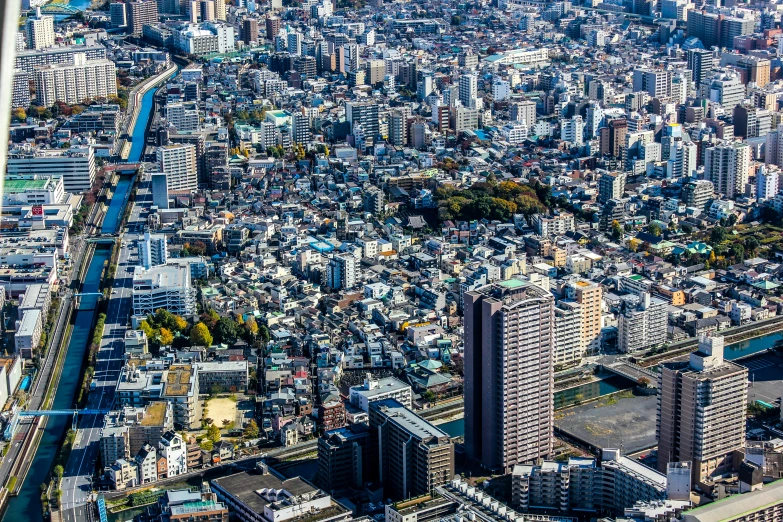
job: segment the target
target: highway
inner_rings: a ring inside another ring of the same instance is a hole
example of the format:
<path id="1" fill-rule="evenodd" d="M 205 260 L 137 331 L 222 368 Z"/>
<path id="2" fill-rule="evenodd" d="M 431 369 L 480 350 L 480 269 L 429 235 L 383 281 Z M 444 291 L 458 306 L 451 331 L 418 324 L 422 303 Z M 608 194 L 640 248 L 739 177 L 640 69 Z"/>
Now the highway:
<path id="1" fill-rule="evenodd" d="M 135 231 L 141 231 L 146 220 L 139 212 L 148 198 L 148 181 L 139 183 L 137 205 L 133 207 L 125 234 L 121 236 L 122 243 L 114 285 L 110 295 L 104 333 L 98 354 L 94 376 L 97 388 L 90 393 L 86 408 L 104 410 L 113 408 L 117 383 L 123 366 L 124 354 L 124 336 L 128 327 L 132 306 L 132 278 L 129 268 L 137 264 L 138 259 L 135 246 L 131 252 L 130 243 L 139 236 Z M 92 490 L 92 481 L 99 453 L 99 442 L 103 421 L 103 415 L 86 415 L 80 417 L 74 445 L 64 473 L 61 485 L 62 495 L 62 519 L 66 522 L 82 521 L 87 519 L 85 505 L 90 498 Z"/>

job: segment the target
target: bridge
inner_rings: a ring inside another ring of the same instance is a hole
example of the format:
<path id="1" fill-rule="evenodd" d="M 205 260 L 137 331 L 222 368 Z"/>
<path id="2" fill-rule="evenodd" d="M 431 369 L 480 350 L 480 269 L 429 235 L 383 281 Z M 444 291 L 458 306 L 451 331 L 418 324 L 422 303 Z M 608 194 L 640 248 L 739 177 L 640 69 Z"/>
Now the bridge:
<path id="1" fill-rule="evenodd" d="M 31 417 L 68 416 L 72 417 L 72 426 L 76 426 L 79 415 L 106 415 L 111 410 L 87 409 L 62 409 L 60 410 L 25 410 L 19 411 L 13 415 L 7 424 L 3 434 L 4 441 L 11 441 L 17 429 L 21 417 Z"/>
<path id="2" fill-rule="evenodd" d="M 603 369 L 631 380 L 637 383 L 641 378 L 645 378 L 649 380 L 653 383 L 657 382 L 658 377 L 656 373 L 651 370 L 626 361 L 622 361 L 606 365 L 603 365 Z"/>
<path id="3" fill-rule="evenodd" d="M 50 3 L 45 6 L 41 8 L 42 14 L 57 15 L 74 15 L 80 12 L 80 9 L 70 5 L 61 3 Z"/>

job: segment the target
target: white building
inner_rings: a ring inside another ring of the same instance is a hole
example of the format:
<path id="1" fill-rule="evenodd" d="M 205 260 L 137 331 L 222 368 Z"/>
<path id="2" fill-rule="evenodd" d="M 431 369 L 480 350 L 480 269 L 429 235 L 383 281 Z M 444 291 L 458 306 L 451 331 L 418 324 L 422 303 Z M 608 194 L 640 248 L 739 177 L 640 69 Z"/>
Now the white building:
<path id="1" fill-rule="evenodd" d="M 153 266 L 164 265 L 168 262 L 168 252 L 166 238 L 164 234 L 150 234 L 149 231 L 146 231 L 143 238 L 139 240 L 138 249 L 139 247 L 139 262 L 146 270 Z"/>
<path id="2" fill-rule="evenodd" d="M 199 56 L 216 53 L 224 54 L 236 51 L 236 40 L 234 27 L 216 22 L 205 22 L 200 24 L 186 24 L 172 32 L 174 46 L 182 51 Z"/>
<path id="3" fill-rule="evenodd" d="M 80 103 L 87 99 L 98 98 L 106 98 L 117 94 L 117 82 L 116 67 L 113 61 L 105 59 L 88 61 L 85 54 L 80 53 L 73 56 L 73 64 L 51 65 L 35 70 L 36 95 L 38 104 L 48 107 L 59 101 L 69 104 Z"/>
<path id="4" fill-rule="evenodd" d="M 505 125 L 500 129 L 500 133 L 506 141 L 512 144 L 519 144 L 524 142 L 528 136 L 528 129 L 526 124 L 522 123 L 517 123 L 515 124 L 509 124 Z"/>
<path id="5" fill-rule="evenodd" d="M 356 286 L 358 282 L 359 270 L 359 262 L 353 255 L 347 254 L 340 254 L 333 257 L 329 262 L 326 268 L 326 286 L 332 289 L 350 289 Z"/>
<path id="6" fill-rule="evenodd" d="M 7 212 L 12 212 L 29 205 L 48 205 L 61 203 L 65 197 L 65 191 L 62 177 L 47 177 L 33 174 L 22 176 L 7 176 L 4 183 L 2 198 L 2 208 Z"/>
<path id="7" fill-rule="evenodd" d="M 511 90 L 509 82 L 501 79 L 497 79 L 493 81 L 493 100 L 497 102 L 506 100 L 510 95 Z"/>
<path id="8" fill-rule="evenodd" d="M 133 281 L 133 288 L 132 299 L 134 315 L 143 316 L 154 313 L 157 309 L 162 308 L 179 315 L 190 315 L 196 313 L 195 289 L 191 287 L 190 269 L 186 266 L 174 265 L 164 265 L 146 269 L 140 266 L 135 267 Z"/>
<path id="9" fill-rule="evenodd" d="M 581 116 L 574 116 L 573 118 L 563 121 L 561 129 L 561 139 L 576 146 L 580 146 L 584 144 L 584 122 Z"/>
<path id="10" fill-rule="evenodd" d="M 162 437 L 158 445 L 158 456 L 166 459 L 166 477 L 160 476 L 158 478 L 169 478 L 187 473 L 187 447 L 180 434 L 174 431 L 167 431 Z"/>
<path id="11" fill-rule="evenodd" d="M 37 17 L 29 18 L 25 25 L 25 32 L 28 49 L 38 50 L 54 46 L 55 41 L 54 22 L 54 17 L 49 15 L 41 16 L 40 13 Z"/>
<path id="12" fill-rule="evenodd" d="M 31 359 L 40 342 L 41 336 L 43 329 L 43 322 L 41 316 L 41 310 L 33 309 L 35 310 L 28 310 L 22 315 L 21 319 L 16 321 L 16 332 L 14 336 L 15 344 L 15 353 L 26 359 Z"/>
<path id="13" fill-rule="evenodd" d="M 407 384 L 394 377 L 390 377 L 379 379 L 375 379 L 369 373 L 363 385 L 352 386 L 349 393 L 350 401 L 353 406 L 360 409 L 365 412 L 369 412 L 370 404 L 379 401 L 386 399 L 394 399 L 401 403 L 405 408 L 412 408 L 412 388 Z"/>
<path id="14" fill-rule="evenodd" d="M 96 169 L 94 150 L 90 147 L 72 147 L 68 149 L 34 149 L 30 146 L 10 150 L 7 165 L 7 172 L 9 177 L 22 176 L 53 177 L 62 178 L 64 191 L 71 193 L 82 193 L 90 190 L 95 179 Z"/>
<path id="15" fill-rule="evenodd" d="M 196 152 L 195 145 L 191 144 L 179 144 L 177 145 L 168 145 L 162 146 L 157 149 L 157 159 L 160 171 L 166 174 L 167 185 L 168 191 L 190 190 L 194 190 L 198 188 L 198 176 L 196 166 Z"/>
<path id="16" fill-rule="evenodd" d="M 779 191 L 779 171 L 771 169 L 762 165 L 759 168 L 756 173 L 756 196 L 758 201 L 762 201 L 773 198 Z"/>
<path id="17" fill-rule="evenodd" d="M 168 103 L 165 108 L 165 115 L 167 122 L 175 127 L 179 133 L 185 133 L 200 130 L 200 115 L 196 102 L 192 103 Z"/>
<path id="18" fill-rule="evenodd" d="M 705 150 L 705 178 L 712 182 L 716 193 L 723 194 L 731 198 L 738 194 L 743 194 L 749 178 L 749 171 L 752 158 L 752 149 L 745 143 L 734 142 L 720 144 Z"/>
<path id="19" fill-rule="evenodd" d="M 562 301 L 555 306 L 554 311 L 554 362 L 555 366 L 576 364 L 580 362 L 583 355 L 581 325 L 582 321 L 581 312 L 581 304 L 567 301 Z"/>
<path id="20" fill-rule="evenodd" d="M 618 320 L 618 348 L 626 354 L 659 346 L 665 342 L 667 337 L 668 317 L 666 302 L 656 298 L 652 298 L 648 292 L 640 295 L 623 296 L 625 310 L 620 313 Z"/>

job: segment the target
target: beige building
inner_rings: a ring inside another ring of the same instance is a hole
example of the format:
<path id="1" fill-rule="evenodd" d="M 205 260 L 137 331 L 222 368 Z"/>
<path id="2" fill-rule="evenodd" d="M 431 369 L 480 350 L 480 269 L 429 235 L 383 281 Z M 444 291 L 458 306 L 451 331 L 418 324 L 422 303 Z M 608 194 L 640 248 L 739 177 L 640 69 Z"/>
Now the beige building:
<path id="1" fill-rule="evenodd" d="M 577 302 L 581 305 L 581 347 L 584 353 L 595 353 L 599 350 L 601 343 L 601 326 L 602 287 L 598 284 L 591 281 L 581 279 L 571 283 L 566 286 L 566 297 Z"/>
<path id="2" fill-rule="evenodd" d="M 723 359 L 724 338 L 701 336 L 698 349 L 690 355 L 690 362 L 674 362 L 662 364 L 659 380 L 657 431 L 659 444 L 658 449 L 658 470 L 665 472 L 669 462 L 693 462 L 693 483 L 704 481 L 733 469 L 732 453 L 743 448 L 745 444 L 745 420 L 747 405 L 747 391 L 748 369 Z"/>

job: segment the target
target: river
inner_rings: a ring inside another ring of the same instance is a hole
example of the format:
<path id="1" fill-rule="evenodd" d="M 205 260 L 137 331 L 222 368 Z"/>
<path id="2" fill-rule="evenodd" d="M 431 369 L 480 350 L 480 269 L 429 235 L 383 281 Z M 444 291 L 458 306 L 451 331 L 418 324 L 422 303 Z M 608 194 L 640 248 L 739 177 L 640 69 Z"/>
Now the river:
<path id="1" fill-rule="evenodd" d="M 576 402 L 595 398 L 633 387 L 633 383 L 629 380 L 619 376 L 612 375 L 600 380 L 556 392 L 554 398 L 555 411 L 572 405 Z M 783 338 L 783 332 L 781 332 L 743 341 L 726 346 L 724 353 L 726 359 L 733 360 L 744 356 L 763 351 L 772 347 L 776 341 Z M 438 425 L 439 428 L 452 437 L 464 436 L 464 417 Z"/>

